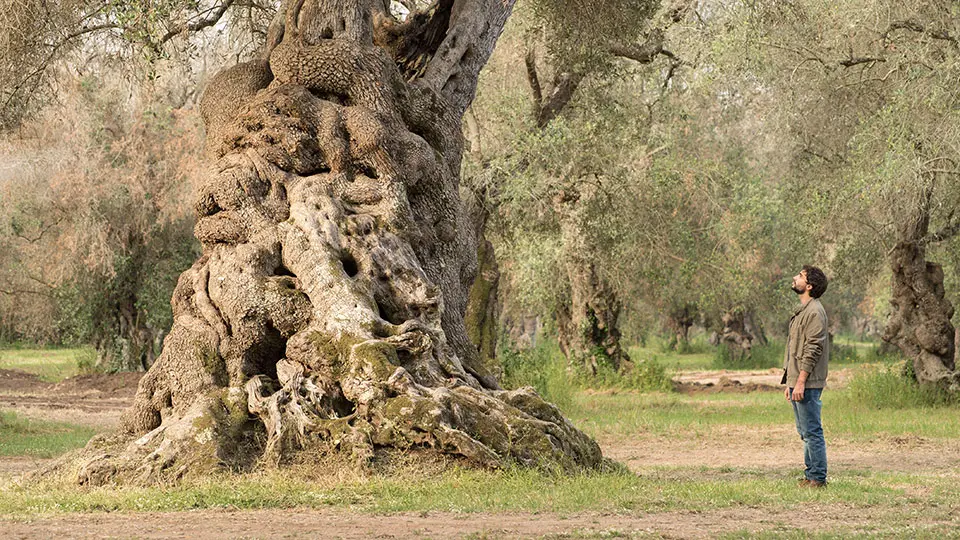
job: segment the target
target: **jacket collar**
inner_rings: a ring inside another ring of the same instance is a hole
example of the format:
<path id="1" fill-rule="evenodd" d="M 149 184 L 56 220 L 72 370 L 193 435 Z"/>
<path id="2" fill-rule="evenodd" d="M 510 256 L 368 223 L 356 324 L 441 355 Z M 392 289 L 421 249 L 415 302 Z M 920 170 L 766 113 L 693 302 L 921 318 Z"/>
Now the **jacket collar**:
<path id="1" fill-rule="evenodd" d="M 810 298 L 812 299 L 806 304 L 802 304 L 796 308 L 791 318 L 795 317 L 807 308 L 816 302 L 818 303 L 818 299 L 814 298 Z"/>

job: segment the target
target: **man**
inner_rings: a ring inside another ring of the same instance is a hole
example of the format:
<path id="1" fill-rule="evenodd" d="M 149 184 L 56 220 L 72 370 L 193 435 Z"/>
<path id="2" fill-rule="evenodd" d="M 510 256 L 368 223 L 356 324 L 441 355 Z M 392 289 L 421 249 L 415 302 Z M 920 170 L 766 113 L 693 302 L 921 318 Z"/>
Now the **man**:
<path id="1" fill-rule="evenodd" d="M 804 265 L 802 270 L 793 279 L 792 288 L 799 296 L 801 305 L 796 310 L 790 320 L 782 384 L 786 384 L 785 398 L 792 403 L 797 429 L 804 444 L 805 477 L 799 484 L 804 487 L 824 487 L 826 483 L 827 467 L 826 450 L 821 421 L 821 394 L 827 379 L 829 355 L 829 343 L 826 312 L 818 299 L 827 289 L 827 278 L 819 268 Z"/>

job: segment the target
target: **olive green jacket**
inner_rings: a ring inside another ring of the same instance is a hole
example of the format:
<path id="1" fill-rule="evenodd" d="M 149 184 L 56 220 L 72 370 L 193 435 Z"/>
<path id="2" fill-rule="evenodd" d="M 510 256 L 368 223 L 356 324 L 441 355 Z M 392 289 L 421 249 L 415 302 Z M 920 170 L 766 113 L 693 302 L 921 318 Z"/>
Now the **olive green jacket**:
<path id="1" fill-rule="evenodd" d="M 828 323 L 825 311 L 818 299 L 811 299 L 807 304 L 799 307 L 790 319 L 788 337 L 785 354 L 783 383 L 793 388 L 796 384 L 800 371 L 807 371 L 809 375 L 805 384 L 805 388 L 824 388 L 827 378 L 830 347 L 827 327 Z"/>

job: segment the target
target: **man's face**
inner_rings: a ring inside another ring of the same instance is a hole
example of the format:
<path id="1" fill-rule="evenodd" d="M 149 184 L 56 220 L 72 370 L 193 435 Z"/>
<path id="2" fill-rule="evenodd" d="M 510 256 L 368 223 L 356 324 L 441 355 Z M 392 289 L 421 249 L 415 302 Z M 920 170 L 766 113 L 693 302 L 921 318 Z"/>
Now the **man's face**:
<path id="1" fill-rule="evenodd" d="M 806 280 L 806 271 L 801 270 L 793 279 L 792 286 L 793 291 L 798 294 L 802 294 L 811 288 Z"/>

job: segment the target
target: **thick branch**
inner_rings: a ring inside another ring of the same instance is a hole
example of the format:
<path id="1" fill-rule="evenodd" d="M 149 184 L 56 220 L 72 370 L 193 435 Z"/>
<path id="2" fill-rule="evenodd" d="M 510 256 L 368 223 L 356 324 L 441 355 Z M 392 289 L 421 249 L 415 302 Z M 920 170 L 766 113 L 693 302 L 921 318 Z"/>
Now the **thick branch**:
<path id="1" fill-rule="evenodd" d="M 487 61 L 515 4 L 515 0 L 455 0 L 451 11 L 449 27 L 443 40 L 430 60 L 422 78 L 423 83 L 443 95 L 459 118 L 473 100 L 480 71 Z"/>
<path id="2" fill-rule="evenodd" d="M 673 54 L 663 49 L 664 39 L 664 34 L 662 30 L 658 29 L 652 31 L 645 42 L 641 44 L 614 43 L 610 45 L 610 52 L 616 56 L 630 59 L 644 64 L 651 63 L 658 55 L 663 54 L 668 57 L 675 58 Z"/>
<path id="3" fill-rule="evenodd" d="M 919 243 L 921 247 L 922 247 L 928 244 L 941 242 L 952 238 L 960 234 L 960 219 L 945 226 L 936 232 L 923 238 Z"/>
<path id="4" fill-rule="evenodd" d="M 884 62 L 887 60 L 882 57 L 852 57 L 850 58 L 839 62 L 840 65 L 846 67 L 851 67 L 862 64 L 870 64 L 878 62 Z"/>
<path id="5" fill-rule="evenodd" d="M 195 32 L 214 25 L 220 20 L 228 9 L 233 5 L 235 0 L 224 0 L 223 4 L 213 10 L 211 15 L 188 24 L 181 24 L 176 26 L 170 30 L 153 45 L 153 49 L 157 49 L 172 38 L 180 34 L 187 32 Z"/>
<path id="6" fill-rule="evenodd" d="M 550 94 L 543 102 L 537 116 L 537 124 L 538 128 L 544 128 L 557 116 L 569 102 L 585 75 L 585 73 L 575 72 L 563 72 L 558 74 L 554 82 L 553 89 Z"/>
<path id="7" fill-rule="evenodd" d="M 936 40 L 948 41 L 955 45 L 958 45 L 958 39 L 945 30 L 939 29 L 930 29 L 920 22 L 915 20 L 904 20 L 900 21 L 896 21 L 890 24 L 886 31 L 882 33 L 882 38 L 887 39 L 889 34 L 897 30 L 907 30 L 916 33 L 924 34 Z"/>

